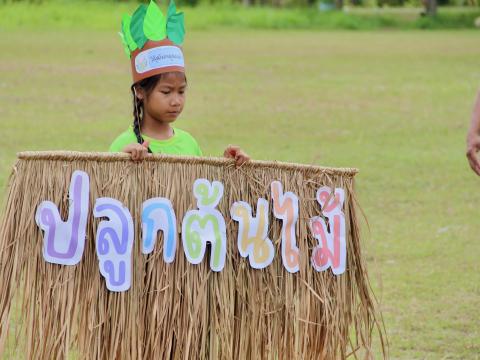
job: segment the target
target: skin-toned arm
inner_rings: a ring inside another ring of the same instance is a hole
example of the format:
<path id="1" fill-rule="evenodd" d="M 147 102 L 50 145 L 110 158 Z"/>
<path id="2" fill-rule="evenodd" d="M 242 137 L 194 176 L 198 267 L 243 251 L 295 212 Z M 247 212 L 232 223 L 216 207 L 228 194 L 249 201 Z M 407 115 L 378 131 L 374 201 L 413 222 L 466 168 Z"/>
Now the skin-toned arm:
<path id="1" fill-rule="evenodd" d="M 480 161 L 477 154 L 480 150 L 480 90 L 477 95 L 477 96 L 473 110 L 471 122 L 466 141 L 467 145 L 466 150 L 466 155 L 470 165 L 472 169 L 476 174 L 480 176 Z"/>
<path id="2" fill-rule="evenodd" d="M 239 146 L 233 145 L 228 145 L 224 152 L 224 157 L 234 159 L 235 161 L 236 166 L 239 166 L 246 162 L 250 160 L 250 158 Z"/>

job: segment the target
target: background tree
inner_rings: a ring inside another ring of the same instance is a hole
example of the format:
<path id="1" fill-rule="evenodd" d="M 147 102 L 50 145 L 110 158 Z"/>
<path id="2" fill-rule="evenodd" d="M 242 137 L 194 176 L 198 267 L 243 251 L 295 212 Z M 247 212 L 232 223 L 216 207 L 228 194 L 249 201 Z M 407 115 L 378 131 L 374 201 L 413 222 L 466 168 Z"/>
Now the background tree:
<path id="1" fill-rule="evenodd" d="M 421 15 L 430 16 L 436 16 L 437 12 L 437 0 L 423 0 L 424 8 L 425 6 L 425 12 Z"/>

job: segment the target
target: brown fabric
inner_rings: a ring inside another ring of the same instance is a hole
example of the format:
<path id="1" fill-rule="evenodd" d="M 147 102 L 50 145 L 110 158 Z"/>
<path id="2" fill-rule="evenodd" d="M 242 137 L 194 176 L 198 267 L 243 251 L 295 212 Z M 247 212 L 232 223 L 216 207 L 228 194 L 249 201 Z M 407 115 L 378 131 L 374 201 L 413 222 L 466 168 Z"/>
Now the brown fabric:
<path id="1" fill-rule="evenodd" d="M 127 154 L 64 152 L 26 152 L 19 155 L 9 180 L 8 191 L 0 229 L 0 352 L 6 359 L 11 354 L 21 354 L 30 359 L 227 359 L 326 360 L 351 358 L 373 359 L 373 330 L 378 330 L 379 337 L 377 353 L 386 356 L 384 330 L 377 304 L 370 288 L 361 244 L 354 185 L 355 169 L 322 168 L 317 166 L 254 161 L 236 169 L 232 160 L 155 155 L 140 163 L 131 162 Z M 177 219 L 178 230 L 186 212 L 197 207 L 191 186 L 198 177 L 221 181 L 226 189 L 217 209 L 225 216 L 227 231 L 227 256 L 224 270 L 216 274 L 209 267 L 209 247 L 202 263 L 194 266 L 186 261 L 180 235 L 174 262 L 168 265 L 162 258 L 163 234 L 159 233 L 153 254 L 141 254 L 142 230 L 140 217 L 142 202 L 153 197 L 165 197 L 171 200 Z M 238 224 L 230 218 L 230 207 L 236 201 L 243 200 L 255 207 L 259 197 L 272 201 L 269 187 L 273 180 L 281 181 L 285 191 L 291 191 L 299 197 L 299 221 L 296 228 L 298 246 L 300 250 L 300 271 L 292 275 L 285 270 L 281 257 L 281 222 L 270 214 L 268 235 L 276 248 L 273 263 L 263 270 L 254 270 L 240 254 L 236 246 Z M 82 260 L 76 266 L 62 266 L 45 262 L 42 255 L 43 237 L 33 218 L 42 200 L 49 200 L 58 206 L 62 218 L 66 220 L 69 205 L 68 192 L 71 177 L 74 170 L 84 170 L 90 177 L 90 215 L 88 219 L 85 248 Z M 129 209 L 134 220 L 135 236 L 132 258 L 132 286 L 126 293 L 109 292 L 100 273 L 95 247 L 95 236 L 100 219 L 93 218 L 92 209 L 96 198 L 111 197 L 119 200 Z M 317 245 L 308 228 L 308 219 L 321 213 L 314 194 L 320 186 L 341 187 L 345 192 L 345 214 L 347 241 L 347 267 L 345 273 L 336 277 L 331 271 L 315 272 L 310 261 L 313 247 Z M 17 336 L 9 336 L 9 324 Z"/>
<path id="2" fill-rule="evenodd" d="M 172 66 L 151 70 L 141 74 L 136 71 L 135 64 L 135 59 L 140 52 L 157 47 L 166 46 L 173 46 L 177 47 L 182 51 L 181 47 L 175 44 L 167 38 L 160 41 L 156 41 L 148 40 L 142 49 L 137 49 L 131 53 L 131 69 L 132 73 L 133 83 L 137 83 L 137 82 L 149 77 L 163 73 L 172 72 L 176 71 L 184 73 L 185 71 L 184 67 Z"/>

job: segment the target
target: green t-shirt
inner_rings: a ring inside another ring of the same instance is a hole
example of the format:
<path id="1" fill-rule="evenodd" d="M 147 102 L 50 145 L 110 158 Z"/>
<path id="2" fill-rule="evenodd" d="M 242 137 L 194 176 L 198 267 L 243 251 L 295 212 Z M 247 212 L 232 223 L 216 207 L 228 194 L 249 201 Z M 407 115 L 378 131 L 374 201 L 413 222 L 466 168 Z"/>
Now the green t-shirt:
<path id="1" fill-rule="evenodd" d="M 202 156 L 202 152 L 196 140 L 187 132 L 177 128 L 173 128 L 174 134 L 171 138 L 164 140 L 159 140 L 143 135 L 144 140 L 149 141 L 149 146 L 153 154 L 154 153 L 159 153 L 177 155 L 183 155 Z M 122 152 L 122 151 L 126 145 L 138 142 L 133 129 L 133 124 L 128 129 L 117 137 L 110 146 L 109 151 L 112 152 Z"/>

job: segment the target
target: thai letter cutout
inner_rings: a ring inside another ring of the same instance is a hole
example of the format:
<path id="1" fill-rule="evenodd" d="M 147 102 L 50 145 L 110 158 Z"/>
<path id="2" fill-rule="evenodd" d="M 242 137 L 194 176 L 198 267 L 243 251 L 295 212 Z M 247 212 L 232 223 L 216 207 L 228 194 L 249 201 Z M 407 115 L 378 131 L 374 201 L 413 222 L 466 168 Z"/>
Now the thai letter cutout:
<path id="1" fill-rule="evenodd" d="M 194 182 L 193 193 L 197 201 L 198 210 L 190 210 L 185 215 L 182 224 L 182 242 L 187 260 L 193 264 L 199 264 L 203 259 L 205 254 L 207 242 L 211 243 L 210 269 L 214 271 L 220 271 L 224 268 L 226 255 L 226 227 L 224 217 L 216 208 L 223 195 L 223 184 L 217 181 L 210 182 L 205 179 L 198 179 Z"/>
<path id="2" fill-rule="evenodd" d="M 131 285 L 131 275 L 132 251 L 134 236 L 133 220 L 129 211 L 120 201 L 112 198 L 98 198 L 95 203 L 94 214 L 95 218 L 104 217 L 109 218 L 100 222 L 97 229 L 96 240 L 96 249 L 99 262 L 100 272 L 105 279 L 107 288 L 111 291 L 120 292 L 128 290 Z"/>
<path id="3" fill-rule="evenodd" d="M 287 271 L 291 273 L 295 273 L 299 271 L 299 249 L 296 243 L 296 224 L 298 220 L 298 197 L 291 192 L 283 193 L 283 185 L 278 181 L 271 182 L 271 189 L 273 204 L 273 212 L 275 217 L 282 220 L 282 225 L 281 236 L 282 240 L 281 245 L 281 251 L 283 264 Z"/>
<path id="4" fill-rule="evenodd" d="M 322 187 L 317 190 L 316 198 L 320 205 L 322 210 L 322 214 L 328 219 L 328 228 L 324 219 L 320 216 L 314 217 L 310 220 L 310 226 L 314 236 L 320 244 L 314 248 L 311 259 L 313 267 L 317 271 L 323 271 L 331 267 L 333 273 L 336 275 L 342 274 L 345 270 L 346 264 L 346 240 L 345 217 L 343 210 L 343 206 L 345 198 L 344 190 L 340 188 L 335 189 L 334 196 L 330 187 Z"/>
<path id="5" fill-rule="evenodd" d="M 35 217 L 36 222 L 40 229 L 44 231 L 43 254 L 45 261 L 52 263 L 64 265 L 75 265 L 79 263 L 83 255 L 86 235 L 86 227 L 89 210 L 89 178 L 87 173 L 76 170 L 72 175 L 69 190 L 69 206 L 68 219 L 64 222 L 60 216 L 59 211 L 56 205 L 50 201 L 44 201 L 38 206 Z"/>
<path id="6" fill-rule="evenodd" d="M 170 263 L 174 261 L 177 243 L 177 234 L 176 217 L 171 202 L 167 198 L 151 198 L 143 203 L 142 212 L 142 231 L 143 235 L 142 252 L 144 254 L 148 254 L 152 252 L 154 248 L 158 230 L 163 231 L 164 239 L 163 257 L 166 263 Z"/>
<path id="7" fill-rule="evenodd" d="M 251 208 L 248 203 L 241 201 L 235 202 L 230 209 L 232 219 L 239 222 L 239 228 L 237 244 L 241 257 L 248 257 L 251 267 L 257 269 L 263 269 L 272 263 L 274 256 L 274 248 L 272 242 L 267 236 L 269 223 L 268 218 L 269 205 L 266 199 L 259 198 L 257 202 L 257 208 L 256 217 L 253 217 Z"/>

